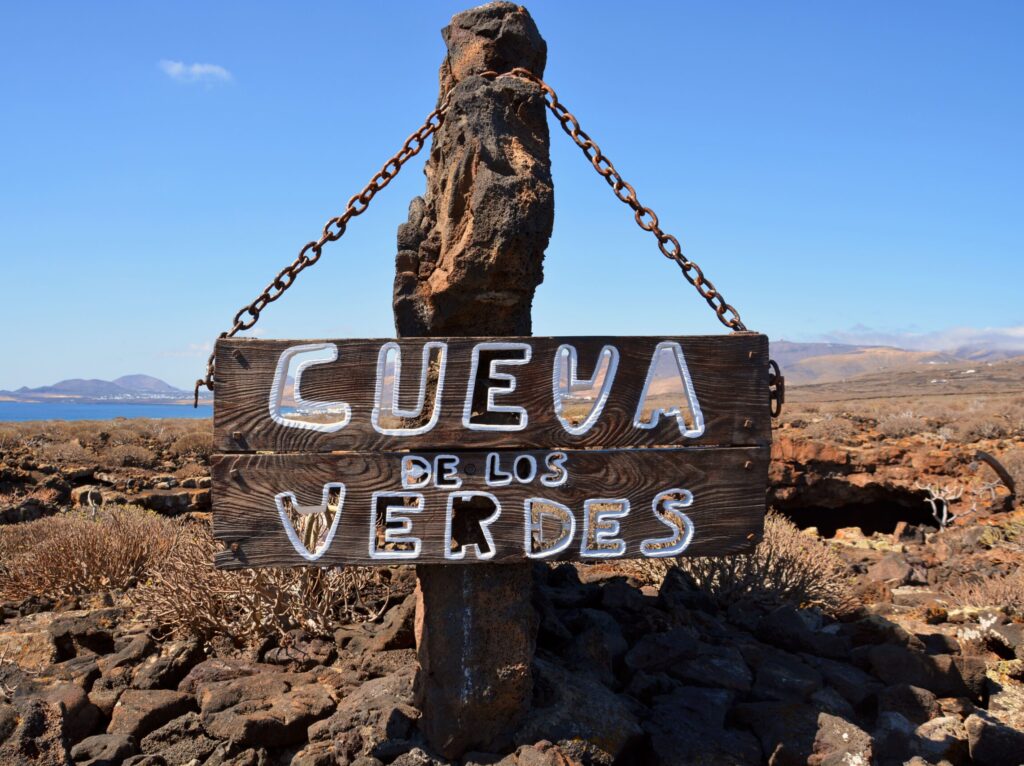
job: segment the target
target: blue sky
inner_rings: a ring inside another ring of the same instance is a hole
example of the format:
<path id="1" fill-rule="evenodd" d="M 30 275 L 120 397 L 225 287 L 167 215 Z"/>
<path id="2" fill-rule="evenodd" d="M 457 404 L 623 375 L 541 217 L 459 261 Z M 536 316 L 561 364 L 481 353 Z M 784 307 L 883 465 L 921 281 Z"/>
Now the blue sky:
<path id="1" fill-rule="evenodd" d="M 968 339 L 1024 344 L 1022 92 L 1024 4 L 989 2 L 575 3 L 544 0 L 528 5 L 549 45 L 548 80 L 639 194 L 754 328 L 774 338 L 868 340 L 937 347 Z M 209 342 L 381 165 L 432 108 L 443 45 L 438 31 L 465 3 L 8 2 L 0 12 L 0 316 L 5 352 L 0 388 L 146 371 L 185 387 L 201 372 Z M 536 334 L 718 333 L 716 319 L 560 131 L 552 130 L 557 220 L 533 314 Z M 424 184 L 418 157 L 259 323 L 266 337 L 393 336 L 390 303 L 396 228 Z"/>

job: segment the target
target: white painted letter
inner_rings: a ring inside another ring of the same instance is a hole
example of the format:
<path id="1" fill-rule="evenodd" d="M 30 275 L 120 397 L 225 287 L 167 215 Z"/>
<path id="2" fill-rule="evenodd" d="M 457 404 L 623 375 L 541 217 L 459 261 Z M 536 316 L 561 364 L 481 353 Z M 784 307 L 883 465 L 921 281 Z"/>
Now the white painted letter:
<path id="1" fill-rule="evenodd" d="M 275 502 L 284 531 L 297 553 L 308 561 L 316 561 L 330 548 L 340 521 L 345 495 L 345 485 L 341 483 L 328 483 L 323 485 L 322 502 L 317 506 L 300 506 L 294 493 L 289 491 L 281 492 L 275 496 Z M 314 543 L 313 551 L 309 549 L 296 532 L 288 513 L 290 505 L 290 512 L 303 516 L 329 512 L 332 491 L 337 493 L 336 508 L 327 533 L 318 541 L 310 541 Z"/>
<path id="2" fill-rule="evenodd" d="M 500 504 L 494 495 L 484 492 L 456 492 L 449 494 L 447 505 L 445 533 L 445 558 L 451 560 L 460 560 L 465 558 L 467 549 L 471 547 L 475 548 L 477 559 L 484 560 L 493 558 L 496 553 L 493 537 L 488 527 L 500 516 Z M 481 552 L 481 545 L 475 542 L 461 545 L 457 551 L 452 551 L 452 526 L 455 513 L 455 503 L 470 504 L 477 498 L 483 498 L 493 509 L 493 513 L 486 518 L 475 520 L 485 540 L 486 552 Z"/>
<path id="3" fill-rule="evenodd" d="M 408 411 L 400 408 L 400 387 L 402 354 L 400 345 L 396 342 L 385 343 L 380 349 L 378 356 L 374 406 L 371 415 L 371 423 L 377 432 L 388 435 L 403 436 L 417 435 L 429 432 L 438 422 L 447 358 L 447 343 L 432 340 L 423 346 L 420 379 L 416 406 Z M 424 414 L 431 357 L 431 352 L 436 349 L 439 354 L 439 369 L 429 421 L 421 425 L 408 427 L 386 427 L 381 425 L 381 420 L 410 419 L 420 420 Z"/>
<path id="4" fill-rule="evenodd" d="M 547 454 L 545 457 L 545 466 L 550 473 L 543 474 L 540 478 L 541 484 L 547 487 L 556 487 L 564 485 L 568 479 L 569 475 L 565 465 L 568 457 L 566 452 L 556 451 Z"/>
<path id="5" fill-rule="evenodd" d="M 500 453 L 492 452 L 487 454 L 485 465 L 485 483 L 490 487 L 507 486 L 512 483 L 512 474 L 502 470 L 500 466 L 500 461 L 501 457 Z"/>
<path id="6" fill-rule="evenodd" d="M 430 485 L 432 474 L 430 461 L 423 457 L 409 454 L 402 457 L 401 462 L 401 481 L 403 489 L 420 489 Z"/>
<path id="7" fill-rule="evenodd" d="M 658 344 L 653 354 L 643 389 L 634 418 L 634 426 L 643 429 L 651 429 L 657 426 L 662 414 L 675 417 L 681 434 L 686 437 L 695 438 L 704 434 L 704 419 L 693 386 L 681 346 L 676 342 L 665 341 Z M 649 413 L 644 413 L 649 399 L 653 400 Z"/>
<path id="8" fill-rule="evenodd" d="M 456 489 L 462 486 L 462 480 L 458 473 L 459 459 L 457 456 L 446 454 L 436 456 L 434 463 L 434 483 L 436 487 L 447 489 Z"/>
<path id="9" fill-rule="evenodd" d="M 369 556 L 373 559 L 414 559 L 419 556 L 422 545 L 420 538 L 409 535 L 412 529 L 412 521 L 409 517 L 396 512 L 420 513 L 424 506 L 424 495 L 413 492 L 374 492 L 372 496 L 369 530 Z M 379 547 L 378 522 L 382 531 L 383 545 L 394 544 L 412 547 L 389 550 Z M 407 498 L 415 502 L 411 505 L 406 505 Z"/>
<path id="10" fill-rule="evenodd" d="M 564 343 L 556 351 L 553 373 L 553 392 L 555 413 L 565 430 L 572 435 L 579 436 L 587 433 L 598 420 L 606 403 L 616 374 L 619 357 L 618 349 L 608 344 L 601 349 L 592 377 L 581 380 L 577 378 L 578 363 L 576 347 Z M 564 405 L 567 398 L 574 404 L 586 401 L 590 401 L 589 410 L 585 417 L 566 417 L 564 413 Z M 595 397 L 594 390 L 600 381 L 599 391 Z"/>
<path id="11" fill-rule="evenodd" d="M 626 541 L 615 537 L 621 528 L 618 519 L 625 517 L 631 511 L 628 499 L 587 499 L 584 504 L 584 525 L 581 546 L 581 556 L 603 558 L 622 556 L 626 550 Z"/>
<path id="12" fill-rule="evenodd" d="M 532 482 L 536 476 L 537 472 L 537 465 L 536 460 L 531 454 L 521 454 L 516 457 L 513 463 L 513 473 L 517 481 L 524 484 Z M 524 476 L 524 474 L 520 467 L 525 464 L 527 469 Z"/>
<path id="13" fill-rule="evenodd" d="M 524 550 L 527 557 L 537 559 L 551 557 L 563 551 L 570 545 L 575 532 L 575 518 L 569 508 L 562 504 L 548 500 L 533 497 L 525 499 L 524 506 L 525 511 L 524 532 Z M 544 526 L 545 518 L 557 522 L 560 528 L 559 534 L 552 540 L 546 540 L 544 536 Z"/>
<path id="14" fill-rule="evenodd" d="M 483 342 L 475 345 L 472 352 L 470 373 L 463 415 L 463 426 L 471 430 L 518 431 L 525 429 L 528 423 L 528 414 L 524 407 L 516 405 L 497 405 L 494 400 L 497 396 L 510 394 L 516 390 L 516 380 L 514 375 L 497 371 L 499 366 L 522 365 L 530 361 L 533 349 L 528 343 Z M 486 404 L 482 402 L 483 397 L 477 395 L 477 383 L 481 351 L 508 351 L 517 353 L 504 358 L 500 357 L 491 358 L 486 383 Z M 484 418 L 496 414 L 508 414 L 514 416 L 497 422 L 482 422 Z M 505 383 L 501 387 L 495 383 Z M 474 409 L 474 401 L 479 402 Z"/>
<path id="15" fill-rule="evenodd" d="M 301 383 L 303 372 L 311 366 L 335 362 L 338 357 L 338 347 L 331 343 L 315 343 L 289 347 L 282 352 L 279 358 L 269 396 L 269 414 L 274 422 L 286 427 L 326 432 L 335 432 L 346 426 L 351 418 L 351 406 L 343 402 L 322 402 L 305 400 L 301 394 Z M 319 355 L 315 358 L 304 361 L 298 365 L 293 378 L 293 397 L 295 405 L 295 412 L 283 413 L 284 391 L 293 360 L 304 356 Z M 324 419 L 327 415 L 335 416 L 330 419 Z"/>
<path id="16" fill-rule="evenodd" d="M 693 537 L 694 527 L 690 517 L 681 510 L 693 504 L 693 494 L 687 489 L 670 489 L 659 493 L 653 498 L 652 509 L 657 519 L 673 530 L 673 534 L 666 538 L 646 540 L 641 543 L 640 548 L 642 555 L 649 557 L 669 557 L 681 554 L 689 545 Z"/>

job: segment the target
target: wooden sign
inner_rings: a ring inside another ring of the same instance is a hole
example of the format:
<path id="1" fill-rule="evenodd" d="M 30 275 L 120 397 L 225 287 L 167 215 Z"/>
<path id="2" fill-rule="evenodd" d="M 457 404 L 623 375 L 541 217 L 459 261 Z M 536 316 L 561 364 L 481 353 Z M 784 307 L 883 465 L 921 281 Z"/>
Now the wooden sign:
<path id="1" fill-rule="evenodd" d="M 761 535 L 770 444 L 767 338 L 754 332 L 706 337 L 451 338 L 315 341 L 219 340 L 216 349 L 215 445 L 213 497 L 215 536 L 226 544 L 216 563 L 225 568 L 317 564 L 466 563 L 716 555 L 748 551 Z"/>

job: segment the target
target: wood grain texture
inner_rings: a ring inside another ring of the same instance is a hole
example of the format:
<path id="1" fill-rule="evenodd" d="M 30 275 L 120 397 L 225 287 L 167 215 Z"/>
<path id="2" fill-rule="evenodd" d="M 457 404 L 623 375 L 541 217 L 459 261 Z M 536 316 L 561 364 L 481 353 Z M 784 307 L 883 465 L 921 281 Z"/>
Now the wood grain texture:
<path id="1" fill-rule="evenodd" d="M 761 334 L 737 333 L 729 335 L 676 337 L 454 338 L 405 339 L 397 341 L 402 349 L 401 394 L 404 407 L 418 389 L 423 342 L 445 340 L 449 349 L 439 422 L 430 432 L 416 436 L 387 436 L 376 432 L 371 425 L 379 348 L 389 339 L 317 341 L 222 339 L 216 345 L 215 446 L 220 452 L 310 452 L 472 448 L 611 448 L 663 446 L 763 446 L 771 443 L 768 397 L 768 339 Z M 529 343 L 533 349 L 531 363 L 506 369 L 517 377 L 517 391 L 500 399 L 501 403 L 524 406 L 530 416 L 527 428 L 518 432 L 470 431 L 462 426 L 472 347 L 477 343 L 491 340 Z M 303 376 L 302 393 L 306 400 L 347 402 L 351 407 L 351 422 L 339 431 L 328 433 L 277 425 L 269 416 L 269 395 L 279 355 L 287 348 L 303 343 L 335 343 L 340 351 L 337 362 L 313 366 Z M 673 418 L 662 417 L 658 427 L 648 430 L 633 427 L 633 419 L 654 349 L 660 341 L 677 341 L 682 348 L 705 420 L 705 433 L 697 438 L 683 438 Z M 613 344 L 620 352 L 618 372 L 602 416 L 586 434 L 577 437 L 566 432 L 553 411 L 552 376 L 556 350 L 561 343 L 574 344 L 578 353 L 580 378 L 591 376 L 602 346 Z"/>
<path id="2" fill-rule="evenodd" d="M 498 488 L 488 487 L 483 480 L 486 452 L 458 452 L 463 485 L 456 491 L 488 491 L 498 497 L 502 515 L 491 525 L 496 551 L 492 564 L 524 560 L 524 499 L 537 496 L 569 507 L 576 519 L 576 535 L 566 551 L 548 560 L 580 559 L 583 503 L 587 498 L 626 498 L 631 504 L 630 514 L 621 521 L 621 537 L 628 543 L 623 558 L 640 558 L 640 541 L 670 536 L 671 530 L 654 516 L 652 502 L 656 493 L 679 487 L 693 493 L 693 503 L 686 510 L 696 530 L 685 555 L 721 555 L 747 551 L 761 538 L 769 454 L 768 447 L 737 447 L 733 448 L 566 451 L 569 479 L 562 487 L 546 488 L 537 481 Z M 215 536 L 228 548 L 215 556 L 218 567 L 225 568 L 307 565 L 286 537 L 274 500 L 277 493 L 292 491 L 301 505 L 319 505 L 325 483 L 342 481 L 346 488 L 337 533 L 330 547 L 314 565 L 372 564 L 389 565 L 403 562 L 372 560 L 368 554 L 372 496 L 375 491 L 401 491 L 400 453 L 344 453 L 336 454 L 248 454 L 219 456 L 213 463 Z M 443 556 L 448 490 L 423 489 L 425 508 L 414 519 L 412 534 L 422 539 L 422 551 L 415 563 L 480 563 L 471 548 L 463 561 L 449 561 Z M 531 451 L 541 465 L 549 451 Z M 527 453 L 501 451 L 507 463 L 511 456 Z"/>

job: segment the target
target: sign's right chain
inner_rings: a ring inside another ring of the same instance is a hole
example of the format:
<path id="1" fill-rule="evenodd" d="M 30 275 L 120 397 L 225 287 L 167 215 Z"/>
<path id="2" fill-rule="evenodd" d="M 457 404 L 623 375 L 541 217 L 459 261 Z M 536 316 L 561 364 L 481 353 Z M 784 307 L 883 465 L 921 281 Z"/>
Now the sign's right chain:
<path id="1" fill-rule="evenodd" d="M 515 68 L 506 73 L 486 72 L 482 76 L 492 79 L 502 76 L 513 76 L 533 82 L 541 88 L 548 109 L 555 115 L 563 129 L 583 152 L 595 169 L 611 187 L 616 197 L 634 211 L 636 223 L 643 229 L 652 233 L 657 239 L 659 249 L 664 256 L 676 262 L 680 267 L 684 276 L 713 309 L 720 322 L 734 331 L 747 331 L 737 310 L 725 301 L 722 295 L 704 275 L 700 267 L 682 253 L 680 244 L 674 235 L 665 233 L 660 227 L 657 215 L 638 201 L 634 187 L 623 179 L 610 160 L 603 154 L 598 146 L 582 129 L 577 119 L 558 99 L 555 91 L 539 77 L 524 68 Z"/>
<path id="2" fill-rule="evenodd" d="M 634 187 L 624 180 L 598 146 L 582 129 L 577 119 L 559 102 L 554 90 L 540 78 L 524 68 L 516 68 L 507 73 L 485 72 L 481 76 L 493 79 L 503 76 L 514 76 L 533 82 L 541 88 L 547 106 L 557 118 L 561 126 L 588 158 L 596 170 L 612 188 L 616 197 L 633 209 L 637 225 L 656 236 L 661 253 L 679 265 L 685 277 L 714 310 L 720 322 L 734 331 L 747 331 L 737 310 L 726 302 L 698 265 L 683 255 L 678 240 L 661 229 L 657 215 L 638 201 Z M 397 154 L 389 160 L 360 193 L 350 199 L 343 213 L 327 222 L 320 237 L 304 245 L 294 262 L 282 269 L 253 302 L 241 308 L 235 315 L 231 328 L 217 337 L 228 338 L 253 327 L 268 304 L 278 299 L 291 285 L 299 274 L 320 259 L 324 245 L 341 237 L 351 219 L 365 211 L 375 194 L 388 185 L 409 159 L 419 153 L 426 141 L 443 123 L 451 97 L 450 90 L 418 131 L 410 136 Z M 198 406 L 199 388 L 204 386 L 212 391 L 215 386 L 215 354 L 211 353 L 204 378 L 196 380 L 194 401 Z"/>

